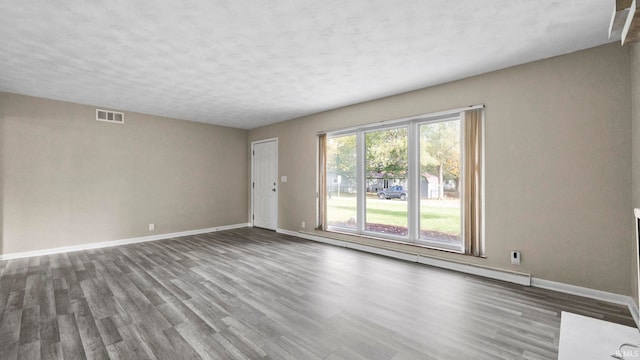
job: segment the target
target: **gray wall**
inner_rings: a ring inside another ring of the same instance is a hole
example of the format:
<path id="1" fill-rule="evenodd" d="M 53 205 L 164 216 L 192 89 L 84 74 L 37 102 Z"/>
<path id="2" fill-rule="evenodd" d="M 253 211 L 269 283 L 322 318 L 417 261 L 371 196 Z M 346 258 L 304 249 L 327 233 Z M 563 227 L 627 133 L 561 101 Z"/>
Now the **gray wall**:
<path id="1" fill-rule="evenodd" d="M 207 228 L 247 222 L 247 131 L 205 124 L 125 112 L 125 125 L 95 121 L 95 107 L 4 93 L 0 93 L 0 107 L 2 111 L 1 154 L 3 182 L 2 193 L 3 254 Z M 148 223 L 156 224 L 156 231 L 148 231 Z"/>
<path id="2" fill-rule="evenodd" d="M 634 44 L 631 49 L 631 55 L 632 103 L 632 195 L 632 208 L 640 208 L 640 45 Z M 636 259 L 635 255 L 638 250 L 634 232 L 632 239 L 632 249 L 633 259 L 631 271 L 631 290 L 637 305 L 638 303 L 638 279 Z"/>
<path id="3" fill-rule="evenodd" d="M 309 230 L 316 220 L 316 132 L 433 112 L 483 102 L 486 106 L 486 259 L 358 238 L 353 241 L 499 268 L 531 273 L 534 277 L 623 294 L 634 294 L 635 279 L 633 234 L 629 209 L 640 204 L 640 137 L 638 48 L 631 57 L 628 49 L 612 44 L 450 83 L 247 131 L 126 112 L 125 125 L 95 122 L 95 107 L 0 93 L 0 200 L 1 250 L 3 254 L 243 223 L 247 222 L 249 164 L 248 141 L 279 137 L 279 175 L 288 175 L 288 183 L 280 183 L 279 228 L 296 231 L 304 220 Z M 522 266 L 510 266 L 508 252 L 514 248 L 523 252 Z M 156 223 L 157 231 L 148 232 L 147 223 Z"/>
<path id="4" fill-rule="evenodd" d="M 3 252 L 3 239 L 4 229 L 3 225 L 4 193 L 4 157 L 2 154 L 6 153 L 4 146 L 4 108 L 2 100 L 0 100 L 0 254 L 4 253 Z"/>
<path id="5" fill-rule="evenodd" d="M 288 182 L 280 185 L 279 215 L 279 228 L 298 231 L 302 220 L 311 225 L 316 223 L 316 171 L 317 155 L 316 132 L 399 118 L 482 103 L 486 105 L 486 259 L 472 257 L 360 238 L 351 238 L 352 241 L 504 269 L 526 272 L 538 278 L 629 295 L 632 228 L 629 223 L 631 203 L 631 91 L 629 51 L 617 43 L 507 69 L 434 87 L 330 111 L 249 131 L 249 141 L 279 137 L 279 175 L 288 175 Z M 509 251 L 514 249 L 522 251 L 522 266 L 512 266 L 509 261 Z"/>

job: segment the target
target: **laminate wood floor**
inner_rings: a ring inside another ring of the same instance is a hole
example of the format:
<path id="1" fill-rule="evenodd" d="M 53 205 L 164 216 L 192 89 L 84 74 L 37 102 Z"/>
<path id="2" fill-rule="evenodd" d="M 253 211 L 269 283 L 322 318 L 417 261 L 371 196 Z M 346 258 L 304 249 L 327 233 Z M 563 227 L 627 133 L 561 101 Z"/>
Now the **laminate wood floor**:
<path id="1" fill-rule="evenodd" d="M 633 326 L 633 321 L 627 309 L 620 306 L 540 289 L 515 285 L 308 241 L 260 229 L 239 229 L 138 244 L 0 262 L 0 359 L 368 359 L 556 359 L 562 310 Z"/>

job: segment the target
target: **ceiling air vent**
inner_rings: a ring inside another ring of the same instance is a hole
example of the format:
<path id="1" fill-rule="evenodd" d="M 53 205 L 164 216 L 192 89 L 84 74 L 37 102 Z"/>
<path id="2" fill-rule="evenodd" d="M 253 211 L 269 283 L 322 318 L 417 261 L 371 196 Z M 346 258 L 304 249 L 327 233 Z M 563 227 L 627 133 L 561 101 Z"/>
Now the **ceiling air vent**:
<path id="1" fill-rule="evenodd" d="M 111 111 L 106 110 L 96 109 L 96 120 L 122 124 L 124 123 L 124 113 Z"/>

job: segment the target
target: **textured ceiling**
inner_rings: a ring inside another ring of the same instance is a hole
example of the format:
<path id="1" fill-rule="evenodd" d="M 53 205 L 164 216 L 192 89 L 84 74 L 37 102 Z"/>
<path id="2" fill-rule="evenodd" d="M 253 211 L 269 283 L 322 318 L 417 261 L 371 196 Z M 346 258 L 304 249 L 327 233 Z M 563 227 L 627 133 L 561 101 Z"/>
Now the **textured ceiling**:
<path id="1" fill-rule="evenodd" d="M 437 84 L 607 43 L 608 24 L 613 8 L 613 1 L 595 0 L 320 0 L 264 0 L 192 1 L 122 0 L 100 1 L 72 0 L 6 0 L 0 2 L 0 90 L 85 104 L 242 128 L 252 128 L 305 115 Z"/>

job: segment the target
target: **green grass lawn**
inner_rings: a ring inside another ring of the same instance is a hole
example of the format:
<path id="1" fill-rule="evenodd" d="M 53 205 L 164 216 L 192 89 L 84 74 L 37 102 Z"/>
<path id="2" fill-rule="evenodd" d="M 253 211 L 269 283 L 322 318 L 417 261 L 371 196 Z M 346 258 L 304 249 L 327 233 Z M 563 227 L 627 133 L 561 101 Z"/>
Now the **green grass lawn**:
<path id="1" fill-rule="evenodd" d="M 420 222 L 421 230 L 431 230 L 453 235 L 459 235 L 461 217 L 459 205 L 459 201 L 451 200 L 422 200 L 420 208 Z M 374 223 L 407 227 L 407 201 L 402 201 L 397 199 L 385 200 L 381 200 L 372 196 L 368 196 L 366 200 L 366 219 L 367 223 Z M 329 224 L 346 222 L 350 219 L 356 219 L 356 197 L 340 197 L 332 196 L 332 198 L 327 200 L 327 214 Z"/>

